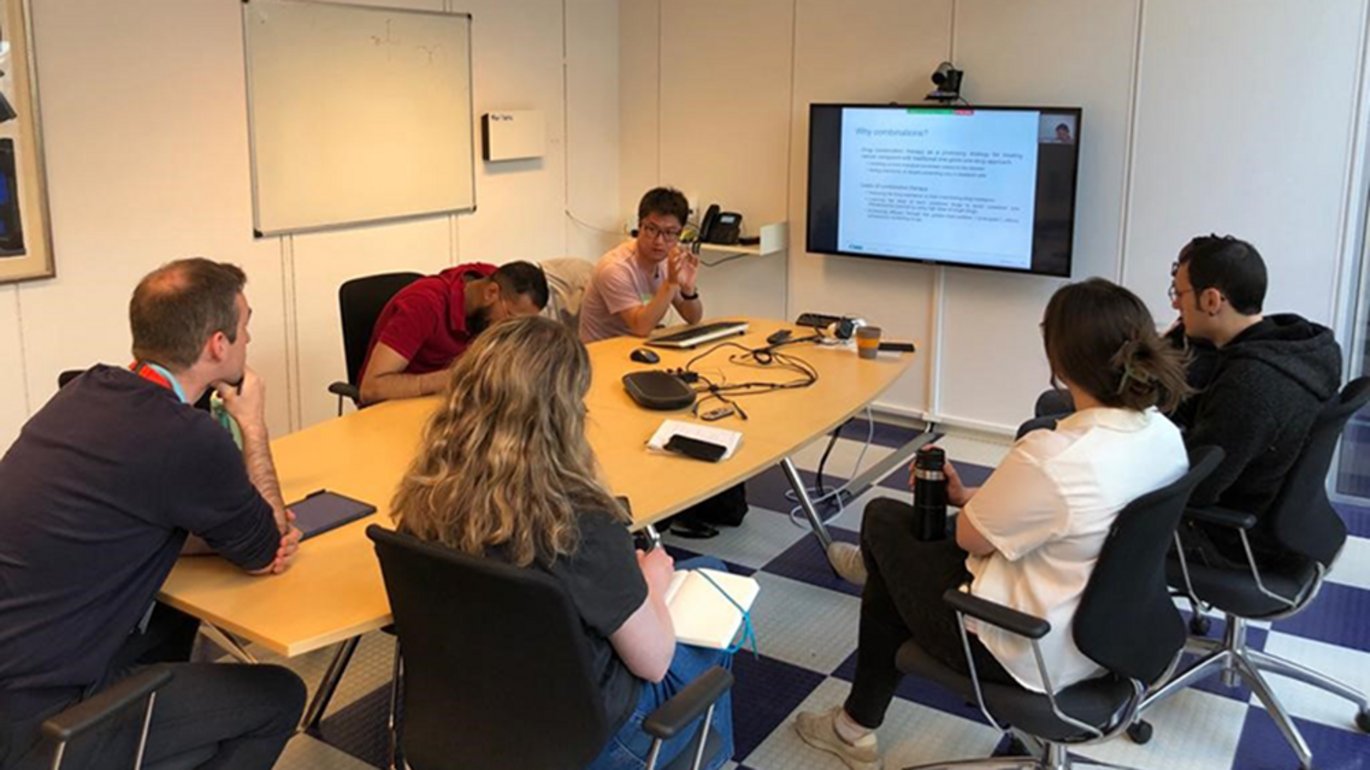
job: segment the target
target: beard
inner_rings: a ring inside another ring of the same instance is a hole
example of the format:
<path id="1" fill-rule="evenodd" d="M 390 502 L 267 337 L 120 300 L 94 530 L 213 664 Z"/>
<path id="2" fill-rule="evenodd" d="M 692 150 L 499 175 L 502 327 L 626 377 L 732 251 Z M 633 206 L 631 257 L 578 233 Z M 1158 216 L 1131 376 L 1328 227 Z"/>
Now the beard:
<path id="1" fill-rule="evenodd" d="M 491 326 L 491 306 L 486 306 L 477 309 L 466 316 L 466 321 L 467 329 L 471 336 L 478 335 Z"/>

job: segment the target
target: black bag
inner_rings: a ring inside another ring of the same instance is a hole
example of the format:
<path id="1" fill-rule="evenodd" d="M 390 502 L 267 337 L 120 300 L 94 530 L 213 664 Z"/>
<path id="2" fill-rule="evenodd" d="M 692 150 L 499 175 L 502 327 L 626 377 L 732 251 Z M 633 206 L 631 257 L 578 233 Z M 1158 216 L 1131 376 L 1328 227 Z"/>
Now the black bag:
<path id="1" fill-rule="evenodd" d="M 705 523 L 728 526 L 740 526 L 748 510 L 745 483 L 740 483 L 684 510 L 679 515 L 683 517 L 693 517 Z"/>

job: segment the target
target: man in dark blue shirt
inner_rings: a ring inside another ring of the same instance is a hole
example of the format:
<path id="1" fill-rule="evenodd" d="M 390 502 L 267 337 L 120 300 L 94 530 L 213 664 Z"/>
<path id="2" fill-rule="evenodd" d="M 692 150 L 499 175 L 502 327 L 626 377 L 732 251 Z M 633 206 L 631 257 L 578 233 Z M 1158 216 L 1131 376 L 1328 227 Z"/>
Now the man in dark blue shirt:
<path id="1" fill-rule="evenodd" d="M 147 765 L 183 758 L 191 765 L 270 769 L 294 729 L 303 706 L 304 686 L 290 670 L 274 667 L 161 662 L 186 659 L 197 623 L 153 599 L 180 554 L 212 550 L 253 574 L 280 573 L 291 564 L 300 538 L 283 504 L 268 445 L 263 382 L 246 366 L 249 308 L 242 290 L 246 279 L 240 268 L 200 258 L 173 262 L 143 278 L 129 303 L 135 361 L 128 369 L 96 365 L 60 391 L 27 424 L 0 464 L 0 759 L 2 767 L 46 766 L 51 748 L 38 743 L 41 720 L 108 686 L 140 665 L 159 664 L 171 667 L 175 676 L 159 695 L 145 755 Z M 208 413 L 190 406 L 211 389 L 217 392 L 242 444 Z M 117 729 L 66 755 L 76 762 L 125 744 Z"/>

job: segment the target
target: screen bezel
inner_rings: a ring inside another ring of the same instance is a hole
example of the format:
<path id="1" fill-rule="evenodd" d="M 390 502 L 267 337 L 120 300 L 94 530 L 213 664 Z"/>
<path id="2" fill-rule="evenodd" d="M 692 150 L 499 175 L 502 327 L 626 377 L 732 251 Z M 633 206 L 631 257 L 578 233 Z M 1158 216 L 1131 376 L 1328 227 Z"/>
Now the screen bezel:
<path id="1" fill-rule="evenodd" d="M 841 256 L 901 263 L 929 265 L 1058 278 L 1070 278 L 1073 272 L 1076 217 L 1079 192 L 1080 144 L 1082 133 L 1082 108 L 1026 105 L 951 105 L 936 103 L 901 104 L 883 103 L 848 103 L 814 102 L 809 105 L 809 137 L 806 194 L 805 249 L 807 253 L 826 256 Z M 813 187 L 815 157 L 813 137 L 814 114 L 817 109 L 837 109 L 856 108 L 898 110 L 921 109 L 931 110 L 966 109 L 977 111 L 999 111 L 1057 113 L 1073 115 L 1075 120 L 1074 163 L 1071 181 L 1070 202 L 1070 235 L 1067 246 L 1065 272 L 1061 273 L 1009 267 L 969 264 L 934 258 L 910 257 L 814 248 L 812 242 L 812 220 L 814 208 Z"/>

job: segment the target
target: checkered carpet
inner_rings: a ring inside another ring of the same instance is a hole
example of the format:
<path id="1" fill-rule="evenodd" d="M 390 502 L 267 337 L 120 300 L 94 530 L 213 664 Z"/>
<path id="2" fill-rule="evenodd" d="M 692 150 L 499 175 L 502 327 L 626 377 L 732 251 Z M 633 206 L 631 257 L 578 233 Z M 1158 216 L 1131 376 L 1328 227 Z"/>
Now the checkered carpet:
<path id="1" fill-rule="evenodd" d="M 826 708 L 843 701 L 853 675 L 859 611 L 858 591 L 833 577 L 812 534 L 792 520 L 785 481 L 777 469 L 747 483 L 751 510 L 743 525 L 704 542 L 667 536 L 668 546 L 677 559 L 704 553 L 724 559 L 735 572 L 753 574 L 763 587 L 753 611 L 761 655 L 742 652 L 735 657 L 734 715 L 737 766 L 748 768 L 807 768 L 841 770 L 840 762 L 801 743 L 790 726 L 795 711 Z M 1226 689 L 1213 678 L 1176 696 L 1148 714 L 1156 733 L 1148 746 L 1136 746 L 1124 737 L 1078 750 L 1080 755 L 1130 767 L 1159 770 L 1295 768 L 1298 763 L 1273 724 L 1246 689 Z M 1259 648 L 1294 659 L 1363 690 L 1370 690 L 1370 509 L 1341 508 L 1353 535 L 1317 601 L 1302 615 L 1252 629 L 1249 640 Z M 929 683 L 906 678 L 878 735 L 889 769 L 935 761 L 988 756 L 1003 737 L 985 724 L 975 708 Z M 365 639 L 323 729 L 323 740 L 370 765 L 381 765 L 384 756 L 385 684 L 389 677 L 390 647 L 384 638 Z M 1321 770 L 1370 769 L 1370 738 L 1354 727 L 1355 707 L 1330 695 L 1278 677 L 1270 677 L 1278 696 L 1295 716 Z M 969 483 L 978 483 L 1003 454 L 1006 446 L 953 437 L 942 442 Z M 905 473 L 899 470 L 870 492 L 847 505 L 830 524 L 835 538 L 855 542 L 863 504 L 877 495 L 906 496 Z M 868 431 L 861 420 L 848 425 L 827 463 L 829 485 L 851 473 Z M 879 423 L 864 461 L 868 466 L 914 435 L 909 429 Z M 824 442 L 817 442 L 795 458 L 810 484 Z M 311 684 L 317 681 L 322 660 L 292 661 Z M 324 767 L 322 760 L 286 755 L 281 766 Z M 331 760 L 330 767 L 360 767 L 349 758 Z"/>

